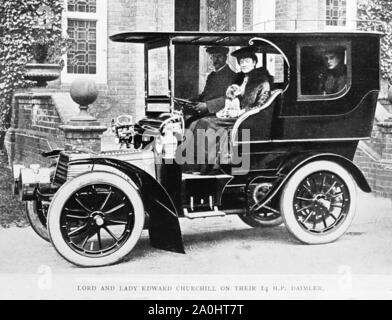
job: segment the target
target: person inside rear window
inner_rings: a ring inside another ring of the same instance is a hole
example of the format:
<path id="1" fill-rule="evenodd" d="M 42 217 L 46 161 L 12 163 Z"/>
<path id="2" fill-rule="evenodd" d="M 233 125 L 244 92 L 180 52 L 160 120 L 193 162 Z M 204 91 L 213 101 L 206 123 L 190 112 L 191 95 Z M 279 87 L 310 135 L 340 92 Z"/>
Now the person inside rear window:
<path id="1" fill-rule="evenodd" d="M 324 60 L 324 66 L 319 72 L 318 77 L 318 94 L 326 95 L 331 94 L 337 93 L 343 90 L 347 83 L 347 69 L 344 63 L 345 51 L 343 47 L 337 47 L 328 49 L 324 52 L 323 56 Z"/>

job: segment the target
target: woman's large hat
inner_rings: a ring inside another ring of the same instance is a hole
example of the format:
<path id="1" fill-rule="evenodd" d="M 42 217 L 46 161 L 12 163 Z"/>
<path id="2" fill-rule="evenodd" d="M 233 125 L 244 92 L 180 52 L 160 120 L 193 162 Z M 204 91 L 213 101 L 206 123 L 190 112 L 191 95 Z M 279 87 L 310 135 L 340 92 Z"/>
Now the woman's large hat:
<path id="1" fill-rule="evenodd" d="M 244 47 L 232 52 L 231 55 L 235 57 L 238 60 L 242 58 L 251 58 L 257 61 L 257 55 L 256 57 L 257 48 L 252 46 L 246 46 L 248 47 Z"/>
<path id="2" fill-rule="evenodd" d="M 257 48 L 252 46 L 248 46 L 239 49 L 232 52 L 231 55 L 237 58 L 241 58 L 245 56 L 248 56 L 255 55 L 257 51 Z"/>
<path id="3" fill-rule="evenodd" d="M 341 46 L 335 46 L 326 48 L 325 49 L 323 53 L 326 54 L 333 54 L 339 57 L 344 57 L 346 49 L 345 47 Z"/>

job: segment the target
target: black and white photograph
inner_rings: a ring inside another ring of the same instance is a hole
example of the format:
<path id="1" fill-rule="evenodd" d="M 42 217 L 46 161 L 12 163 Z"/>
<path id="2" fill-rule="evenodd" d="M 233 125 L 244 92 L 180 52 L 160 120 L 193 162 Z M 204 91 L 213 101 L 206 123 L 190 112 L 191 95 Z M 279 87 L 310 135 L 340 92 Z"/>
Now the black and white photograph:
<path id="1" fill-rule="evenodd" d="M 326 300 L 392 299 L 392 0 L 0 0 L 0 300 L 151 300 L 145 316 L 244 315 L 242 300 Z M 193 308 L 175 308 L 175 300 L 194 301 Z M 173 307 L 154 304 L 153 300 L 171 300 Z M 196 302 L 200 301 L 222 301 L 221 305 Z M 238 301 L 238 305 L 224 305 L 225 300 Z"/>

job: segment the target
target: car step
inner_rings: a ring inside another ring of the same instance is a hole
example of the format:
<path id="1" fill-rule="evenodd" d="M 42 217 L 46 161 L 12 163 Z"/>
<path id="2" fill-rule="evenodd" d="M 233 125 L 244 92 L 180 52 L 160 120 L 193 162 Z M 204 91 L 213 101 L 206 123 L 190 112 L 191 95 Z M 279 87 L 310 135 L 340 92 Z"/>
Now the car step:
<path id="1" fill-rule="evenodd" d="M 214 217 L 221 217 L 226 216 L 226 213 L 217 209 L 217 207 L 214 207 L 214 210 L 209 211 L 205 211 L 189 212 L 185 207 L 184 211 L 184 215 L 186 218 L 193 219 L 203 218 Z"/>
<path id="2" fill-rule="evenodd" d="M 182 180 L 192 180 L 215 179 L 227 179 L 229 180 L 233 178 L 233 176 L 226 174 L 209 175 L 205 175 L 197 174 L 183 173 L 182 176 Z"/>

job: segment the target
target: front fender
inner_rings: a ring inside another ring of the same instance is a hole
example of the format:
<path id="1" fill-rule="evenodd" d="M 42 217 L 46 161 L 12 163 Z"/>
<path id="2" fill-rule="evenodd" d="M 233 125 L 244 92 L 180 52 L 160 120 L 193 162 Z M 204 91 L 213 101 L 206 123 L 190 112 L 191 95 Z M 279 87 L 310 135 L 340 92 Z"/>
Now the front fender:
<path id="1" fill-rule="evenodd" d="M 150 175 L 141 169 L 129 163 L 120 160 L 109 158 L 91 158 L 71 161 L 69 165 L 83 165 L 87 164 L 108 166 L 120 171 L 130 178 L 139 190 L 142 199 L 149 216 L 149 230 L 150 242 L 152 246 L 161 249 L 181 253 L 185 253 L 177 211 L 169 195 L 159 182 Z"/>

